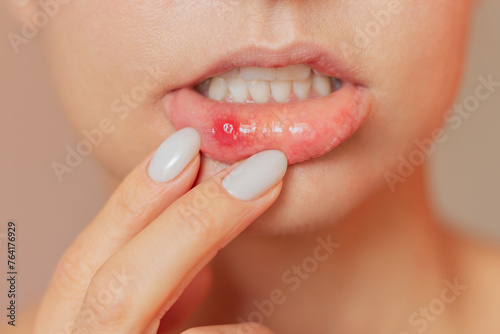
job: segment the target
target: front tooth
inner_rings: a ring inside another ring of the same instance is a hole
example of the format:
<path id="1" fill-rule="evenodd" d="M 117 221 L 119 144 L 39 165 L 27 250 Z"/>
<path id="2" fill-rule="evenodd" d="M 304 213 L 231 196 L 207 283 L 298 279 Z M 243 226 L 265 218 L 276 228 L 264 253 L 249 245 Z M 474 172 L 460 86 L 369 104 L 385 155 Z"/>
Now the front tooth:
<path id="1" fill-rule="evenodd" d="M 232 78 L 227 81 L 227 82 L 229 90 L 232 96 L 232 101 L 241 103 L 245 102 L 248 98 L 249 93 L 248 91 L 247 82 L 241 78 Z"/>
<path id="2" fill-rule="evenodd" d="M 307 79 L 298 81 L 293 81 L 293 90 L 295 94 L 300 100 L 304 100 L 309 98 L 310 91 L 312 83 L 311 77 Z"/>
<path id="3" fill-rule="evenodd" d="M 215 77 L 211 79 L 211 80 L 208 92 L 208 96 L 209 98 L 214 100 L 221 101 L 226 97 L 228 91 L 227 86 L 226 80 L 222 78 L 218 77 Z"/>
<path id="4" fill-rule="evenodd" d="M 248 88 L 249 92 L 253 99 L 256 103 L 268 103 L 270 95 L 270 87 L 269 82 L 265 81 L 258 80 L 248 81 Z"/>
<path id="5" fill-rule="evenodd" d="M 313 77 L 313 87 L 316 92 L 322 97 L 326 96 L 331 93 L 331 83 L 329 78 L 325 76 L 321 75 L 314 74 Z"/>
<path id="6" fill-rule="evenodd" d="M 249 67 L 243 67 L 245 68 L 241 68 L 241 75 L 244 80 L 249 81 L 256 80 L 260 80 L 271 81 L 276 80 L 276 69 L 272 68 Z"/>
<path id="7" fill-rule="evenodd" d="M 273 95 L 275 101 L 278 102 L 286 102 L 286 101 L 289 97 L 291 91 L 291 87 L 292 85 L 291 81 L 271 81 L 270 86 L 272 95 Z"/>
<path id="8" fill-rule="evenodd" d="M 301 64 L 297 64 L 299 65 L 293 65 L 282 68 L 278 68 L 277 71 L 277 80 L 304 80 L 308 78 L 310 76 L 311 72 L 311 68 L 308 66 Z"/>

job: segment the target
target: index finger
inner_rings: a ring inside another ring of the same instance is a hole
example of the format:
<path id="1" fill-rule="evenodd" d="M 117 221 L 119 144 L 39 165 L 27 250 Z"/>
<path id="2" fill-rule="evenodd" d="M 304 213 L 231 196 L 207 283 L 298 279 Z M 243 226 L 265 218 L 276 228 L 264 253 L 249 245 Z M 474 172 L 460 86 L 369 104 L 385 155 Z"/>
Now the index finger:
<path id="1" fill-rule="evenodd" d="M 51 330 L 60 333 L 72 324 L 77 315 L 89 284 L 96 271 L 116 252 L 163 212 L 168 206 L 192 187 L 199 169 L 200 157 L 199 158 L 200 138 L 193 128 L 184 128 L 169 136 L 156 151 L 130 172 L 115 191 L 95 218 L 78 236 L 62 257 L 56 269 L 52 280 L 46 292 L 38 314 L 36 333 L 47 333 Z"/>
<path id="2" fill-rule="evenodd" d="M 215 255 L 218 251 L 241 232 L 276 200 L 281 189 L 281 180 L 286 170 L 287 162 L 285 155 L 281 151 L 272 150 L 258 153 L 237 166 L 233 166 L 221 172 L 194 188 L 176 201 L 154 221 L 104 264 L 95 276 L 89 287 L 75 328 L 81 333 L 94 332 L 141 332 L 154 329 L 163 315 L 177 299 L 187 285 L 195 276 Z M 109 282 L 109 272 L 122 270 L 127 267 L 127 271 L 132 278 L 114 297 L 112 302 L 98 310 L 92 308 L 92 302 L 103 288 Z"/>

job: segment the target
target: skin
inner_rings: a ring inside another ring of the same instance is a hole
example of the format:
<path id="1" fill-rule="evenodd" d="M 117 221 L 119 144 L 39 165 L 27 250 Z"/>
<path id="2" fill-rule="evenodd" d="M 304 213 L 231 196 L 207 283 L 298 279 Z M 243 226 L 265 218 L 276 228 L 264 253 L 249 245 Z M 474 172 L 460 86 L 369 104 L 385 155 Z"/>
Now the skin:
<path id="1" fill-rule="evenodd" d="M 58 87 L 72 123 L 77 130 L 98 128 L 100 119 L 107 117 L 116 120 L 116 129 L 93 152 L 114 176 L 122 178 L 174 130 L 161 105 L 161 98 L 203 72 L 205 66 L 219 59 L 218 53 L 209 53 L 215 44 L 220 50 L 235 47 L 249 39 L 257 46 L 271 45 L 278 48 L 292 38 L 326 44 L 332 47 L 346 42 L 348 58 L 374 98 L 370 118 L 351 140 L 329 154 L 290 169 L 285 180 L 286 186 L 276 205 L 251 227 L 265 233 L 284 233 L 297 232 L 340 221 L 384 183 L 383 173 L 396 167 L 400 155 L 406 155 L 415 148 L 414 140 L 428 138 L 443 121 L 443 115 L 453 100 L 460 74 L 469 10 L 469 2 L 442 1 L 416 5 L 410 1 L 401 2 L 400 14 L 393 14 L 388 26 L 361 48 L 354 42 L 357 31 L 367 29 L 366 24 L 374 20 L 371 12 L 388 8 L 381 1 L 370 2 L 362 1 L 345 3 L 328 1 L 306 3 L 298 1 L 277 5 L 272 2 L 240 2 L 234 7 L 211 6 L 209 2 L 143 2 L 134 5 L 117 1 L 96 2 L 72 1 L 70 6 L 64 7 L 45 32 L 48 50 Z M 115 100 L 131 93 L 134 88 L 142 84 L 148 69 L 154 69 L 160 78 L 160 84 L 140 103 L 128 103 L 134 108 L 123 121 L 120 117 L 125 113 L 115 113 L 112 107 Z M 216 162 L 204 158 L 200 180 L 206 179 L 222 167 Z M 345 23 L 340 30 L 320 23 L 325 21 Z M 204 24 L 193 25 L 201 16 Z M 248 19 L 248 12 L 256 14 Z M 330 200 L 324 201 L 325 193 Z"/>
<path id="2" fill-rule="evenodd" d="M 96 128 L 104 116 L 116 120 L 116 128 L 93 152 L 120 185 L 102 210 L 63 257 L 38 312 L 35 332 L 60 331 L 69 323 L 82 333 L 126 331 L 151 333 L 188 330 L 188 333 L 243 332 L 235 325 L 220 325 L 253 320 L 247 316 L 257 309 L 254 303 L 269 299 L 272 290 L 281 289 L 287 301 L 276 305 L 271 315 L 263 317 L 264 324 L 277 333 L 416 333 L 425 326 L 425 333 L 488 333 L 500 330 L 494 311 L 500 307 L 498 251 L 481 243 L 476 243 L 444 231 L 429 207 L 425 186 L 425 170 L 419 166 L 393 188 L 386 183 L 385 172 L 397 170 L 400 157 L 407 158 L 417 148 L 415 141 L 429 139 L 439 129 L 454 98 L 459 81 L 472 2 L 465 0 L 415 1 L 401 0 L 398 13 L 390 15 L 390 23 L 361 47 L 354 45 L 356 33 L 375 20 L 373 14 L 387 9 L 385 1 L 241 1 L 212 3 L 207 1 L 154 1 L 142 2 L 75 0 L 64 6 L 43 33 L 56 84 L 75 130 Z M 161 99 L 217 59 L 213 48 L 228 49 L 251 40 L 256 46 L 279 47 L 294 39 L 319 42 L 333 49 L 343 42 L 348 44 L 346 57 L 373 97 L 370 115 L 353 137 L 324 156 L 288 167 L 284 180 L 258 200 L 243 203 L 226 194 L 220 199 L 210 199 L 207 209 L 221 220 L 209 229 L 176 220 L 173 214 L 180 203 L 189 203 L 206 182 L 218 182 L 228 171 L 224 165 L 200 155 L 170 184 L 156 184 L 145 174 L 151 153 L 174 129 L 162 109 Z M 105 285 L 113 270 L 120 270 L 125 262 L 140 271 L 140 278 L 92 321 L 83 321 L 82 310 Z M 142 84 L 147 69 L 155 68 L 160 75 L 160 84 L 133 106 L 122 121 L 112 109 L 113 101 Z M 282 275 L 309 257 L 318 245 L 317 237 L 330 238 L 341 245 L 311 272 L 296 271 L 296 291 Z M 423 309 L 442 296 L 442 290 L 456 278 L 465 289 L 436 316 Z M 228 228 L 238 226 L 238 232 L 251 223 L 248 229 L 229 244 Z M 416 325 L 408 321 L 415 311 L 421 321 Z M 176 238 L 176 227 L 188 235 L 188 239 Z M 208 266 L 201 270 L 217 249 L 219 253 Z M 252 213 L 243 219 L 238 210 L 248 210 Z M 269 332 L 265 327 L 254 327 L 253 332 Z M 176 297 L 191 282 L 181 298 Z M 213 325 L 209 327 L 191 329 L 200 325 Z M 159 329 L 159 320 L 167 312 Z M 209 242 L 198 243 L 208 236 Z"/>

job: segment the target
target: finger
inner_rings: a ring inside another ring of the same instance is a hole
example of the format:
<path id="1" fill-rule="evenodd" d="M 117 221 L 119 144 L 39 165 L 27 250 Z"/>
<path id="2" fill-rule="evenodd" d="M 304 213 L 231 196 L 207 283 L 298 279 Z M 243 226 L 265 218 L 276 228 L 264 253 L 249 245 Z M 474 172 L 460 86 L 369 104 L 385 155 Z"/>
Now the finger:
<path id="1" fill-rule="evenodd" d="M 188 128 L 179 131 L 172 135 L 159 147 L 152 160 L 150 156 L 129 174 L 120 185 L 96 217 L 81 233 L 65 253 L 59 263 L 45 297 L 37 321 L 37 330 L 41 333 L 48 333 L 49 328 L 54 329 L 55 323 L 66 328 L 73 322 L 79 309 L 89 283 L 93 275 L 106 260 L 153 220 L 175 200 L 190 189 L 196 177 L 200 160 L 199 156 L 200 138 L 193 129 Z M 156 182 L 149 174 L 157 180 L 167 182 Z M 170 168 L 160 169 L 166 165 Z"/>
<path id="2" fill-rule="evenodd" d="M 151 322 L 159 320 L 176 300 L 186 286 L 200 270 L 214 257 L 218 250 L 224 246 L 267 209 L 276 199 L 281 189 L 281 181 L 287 166 L 286 156 L 280 151 L 271 150 L 259 153 L 237 166 L 224 170 L 191 190 L 172 204 L 153 222 L 106 262 L 95 275 L 87 292 L 76 326 L 80 333 L 88 333 L 143 332 Z M 123 270 L 130 274 L 105 304 L 95 304 L 96 297 L 114 280 L 112 272 L 119 272 Z"/>
<path id="3" fill-rule="evenodd" d="M 238 324 L 234 324 L 215 326 L 208 326 L 192 328 L 181 333 L 184 334 L 275 334 L 270 329 L 258 323 L 242 323 Z"/>
<path id="4" fill-rule="evenodd" d="M 209 291 L 212 281 L 212 273 L 208 265 L 190 282 L 179 298 L 161 319 L 160 327 L 152 333 L 166 333 L 181 325 L 199 306 L 205 298 Z"/>

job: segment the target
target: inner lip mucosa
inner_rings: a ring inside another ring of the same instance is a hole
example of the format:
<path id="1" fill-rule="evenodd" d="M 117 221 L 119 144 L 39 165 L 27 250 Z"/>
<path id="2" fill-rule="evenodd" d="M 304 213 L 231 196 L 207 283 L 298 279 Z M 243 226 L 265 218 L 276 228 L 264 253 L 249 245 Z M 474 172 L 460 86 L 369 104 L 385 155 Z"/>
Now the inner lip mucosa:
<path id="1" fill-rule="evenodd" d="M 277 68 L 248 67 L 234 68 L 226 72 L 210 78 L 195 86 L 195 89 L 204 96 L 210 99 L 223 102 L 240 103 L 281 103 L 301 101 L 307 99 L 324 97 L 336 91 L 341 88 L 342 82 L 340 79 L 328 76 L 317 71 L 306 65 L 300 64 Z"/>

